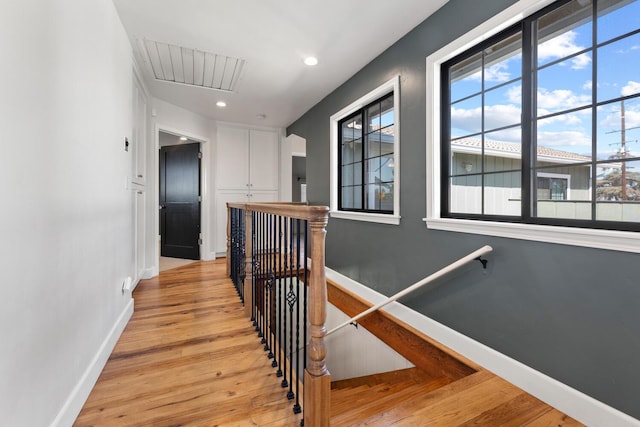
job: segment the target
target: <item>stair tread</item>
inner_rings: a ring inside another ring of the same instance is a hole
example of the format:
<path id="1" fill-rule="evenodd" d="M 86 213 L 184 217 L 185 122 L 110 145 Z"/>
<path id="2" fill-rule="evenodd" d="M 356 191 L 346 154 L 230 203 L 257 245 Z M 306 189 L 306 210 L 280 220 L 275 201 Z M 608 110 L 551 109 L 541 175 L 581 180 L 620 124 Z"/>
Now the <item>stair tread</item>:
<path id="1" fill-rule="evenodd" d="M 481 371 L 451 383 L 424 395 L 415 396 L 387 411 L 365 419 L 361 419 L 359 423 L 351 425 L 386 425 L 392 422 L 410 425 L 430 425 L 455 426 L 472 423 L 474 419 L 480 420 L 491 415 L 491 411 L 511 400 L 525 393 L 524 392 L 503 380 L 486 371 Z"/>
<path id="2" fill-rule="evenodd" d="M 380 384 L 372 386 L 361 386 L 352 390 L 346 389 L 341 389 L 337 394 L 332 392 L 331 407 L 332 414 L 337 415 L 349 411 L 355 407 L 359 407 L 373 401 L 378 401 L 386 396 L 396 394 L 398 391 L 417 385 L 409 381 L 391 385 L 387 384 Z"/>
<path id="3" fill-rule="evenodd" d="M 421 383 L 412 383 L 408 382 L 397 388 L 391 392 L 381 397 L 375 399 L 371 399 L 342 413 L 337 413 L 332 411 L 332 424 L 337 426 L 342 425 L 349 426 L 354 424 L 373 415 L 389 410 L 395 407 L 400 403 L 439 388 L 451 382 L 447 376 L 442 377 Z"/>
<path id="4" fill-rule="evenodd" d="M 332 391 L 362 385 L 373 385 L 382 383 L 393 384 L 404 381 L 409 380 L 416 382 L 433 379 L 434 378 L 418 368 L 413 367 L 404 369 L 380 373 L 337 381 L 333 381 L 331 385 Z"/>

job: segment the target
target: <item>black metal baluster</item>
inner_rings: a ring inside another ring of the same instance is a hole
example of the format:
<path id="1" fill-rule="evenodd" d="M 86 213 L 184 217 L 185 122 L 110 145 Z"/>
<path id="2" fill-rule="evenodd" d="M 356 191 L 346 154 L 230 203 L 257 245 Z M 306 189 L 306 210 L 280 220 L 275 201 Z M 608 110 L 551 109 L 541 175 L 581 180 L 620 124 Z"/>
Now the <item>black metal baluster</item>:
<path id="1" fill-rule="evenodd" d="M 282 341 L 283 343 L 283 366 L 284 376 L 281 385 L 284 388 L 288 387 L 287 375 L 287 330 L 288 328 L 287 307 L 283 307 L 284 320 L 283 337 Z M 283 258 L 284 262 L 283 277 L 283 286 L 286 293 L 287 287 L 288 253 L 290 244 L 288 232 L 288 228 L 289 222 L 288 218 L 284 218 L 284 231 L 283 235 L 284 245 Z M 288 304 L 288 300 L 285 293 L 285 297 Z"/>
<path id="2" fill-rule="evenodd" d="M 231 243 L 230 241 L 232 255 L 231 264 L 233 280 L 234 285 L 237 292 L 238 288 L 238 273 L 237 269 L 238 259 L 238 227 L 237 208 L 230 208 L 231 234 Z"/>
<path id="3" fill-rule="evenodd" d="M 267 258 L 267 274 L 265 298 L 265 304 L 266 308 L 265 315 L 265 328 L 266 340 L 264 350 L 268 352 L 267 356 L 270 360 L 273 356 L 271 350 L 272 320 L 271 316 L 272 314 L 272 301 L 271 301 L 273 282 L 274 282 L 272 258 L 272 241 L 271 226 L 273 219 L 273 215 L 268 213 L 266 223 L 267 251 L 265 255 Z"/>
<path id="4" fill-rule="evenodd" d="M 304 220 L 304 259 L 303 282 L 304 289 L 303 306 L 304 313 L 303 330 L 303 363 L 302 368 L 303 376 L 306 369 L 307 357 L 307 336 L 308 326 L 307 328 L 308 320 L 308 284 L 309 286 L 308 277 L 308 256 L 309 252 L 308 227 L 308 220 Z M 304 426 L 304 418 L 301 421 L 301 426 Z"/>
<path id="5" fill-rule="evenodd" d="M 256 330 L 258 333 L 258 337 L 262 337 L 262 309 L 261 307 L 263 298 L 262 297 L 262 281 L 263 259 L 261 254 L 263 242 L 263 226 L 262 222 L 263 218 L 263 213 L 259 212 L 258 215 L 258 230 L 257 235 L 258 245 L 256 249 L 256 259 L 257 269 L 256 292 L 255 296 L 256 300 L 256 311 L 257 325 Z"/>
<path id="6" fill-rule="evenodd" d="M 266 214 L 261 212 L 261 218 L 260 222 L 261 230 L 261 240 L 260 251 L 258 255 L 260 260 L 260 278 L 259 282 L 260 290 L 259 288 L 260 302 L 259 306 L 260 314 L 260 331 L 258 336 L 261 338 L 261 344 L 265 344 L 264 330 L 265 332 L 265 286 L 266 268 L 267 268 L 265 256 L 265 248 L 266 244 L 265 229 Z"/>
<path id="7" fill-rule="evenodd" d="M 289 360 L 290 364 L 289 375 L 289 390 L 286 397 L 291 401 L 295 396 L 293 389 L 293 370 L 294 358 L 293 360 L 294 353 L 293 334 L 294 324 L 297 320 L 293 316 L 293 308 L 297 301 L 297 297 L 293 288 L 294 266 L 294 250 L 293 246 L 294 242 L 294 223 L 290 219 L 290 230 L 289 228 L 290 235 L 289 272 L 289 291 L 287 295 L 287 300 L 289 307 L 289 316 L 291 320 L 289 334 Z"/>
<path id="8" fill-rule="evenodd" d="M 281 367 L 282 359 L 282 312 L 283 308 L 282 299 L 282 285 L 284 278 L 282 271 L 282 216 L 278 216 L 277 227 L 277 252 L 278 256 L 277 261 L 277 270 L 278 274 L 277 289 L 277 317 L 276 321 L 277 325 L 277 333 L 275 334 L 276 346 L 275 350 L 274 367 L 278 367 L 276 374 L 277 377 L 282 377 L 283 373 Z"/>
<path id="9" fill-rule="evenodd" d="M 235 259 L 234 254 L 234 248 L 233 244 L 234 240 L 234 209 L 232 208 L 230 209 L 229 210 L 229 220 L 231 223 L 231 233 L 229 237 L 231 239 L 230 244 L 231 242 L 231 277 L 235 285 L 235 279 L 234 270 L 233 268 Z"/>
<path id="10" fill-rule="evenodd" d="M 300 300 L 298 299 L 296 306 L 296 373 L 295 392 L 296 398 L 296 402 L 293 408 L 293 412 L 297 414 L 301 412 L 301 408 L 299 400 L 300 367 Z M 300 219 L 296 219 L 296 268 L 295 272 L 296 290 L 297 295 L 300 295 L 300 269 L 301 265 L 300 260 Z"/>
<path id="11" fill-rule="evenodd" d="M 252 237 L 252 251 L 251 255 L 252 271 L 252 299 L 251 303 L 252 317 L 253 326 L 257 328 L 256 297 L 256 289 L 257 267 L 258 269 L 256 253 L 257 249 L 257 215 L 256 211 L 251 213 L 252 218 L 251 222 L 252 232 L 251 239 Z"/>
<path id="12" fill-rule="evenodd" d="M 276 301 L 275 297 L 277 276 L 276 271 L 276 235 L 275 233 L 276 215 L 271 214 L 270 230 L 269 232 L 271 241 L 270 248 L 271 270 L 270 302 L 269 323 L 269 342 L 270 348 L 268 358 L 273 359 L 271 364 L 274 369 L 277 365 L 274 354 L 275 346 L 275 335 L 276 327 L 275 323 Z"/>
<path id="13" fill-rule="evenodd" d="M 262 228 L 263 242 L 261 254 L 262 274 L 262 278 L 261 285 L 262 283 L 261 296 L 261 309 L 262 313 L 261 344 L 266 344 L 266 339 L 268 331 L 267 328 L 267 285 L 269 272 L 268 259 L 268 232 L 267 234 L 268 226 L 268 214 L 263 213 L 263 221 Z"/>
<path id="14" fill-rule="evenodd" d="M 246 259 L 246 225 L 245 210 L 238 209 L 238 223 L 240 224 L 239 231 L 240 250 L 238 255 L 239 257 L 237 265 L 239 277 L 241 300 L 245 304 L 244 286 L 246 275 L 246 269 L 245 265 Z"/>

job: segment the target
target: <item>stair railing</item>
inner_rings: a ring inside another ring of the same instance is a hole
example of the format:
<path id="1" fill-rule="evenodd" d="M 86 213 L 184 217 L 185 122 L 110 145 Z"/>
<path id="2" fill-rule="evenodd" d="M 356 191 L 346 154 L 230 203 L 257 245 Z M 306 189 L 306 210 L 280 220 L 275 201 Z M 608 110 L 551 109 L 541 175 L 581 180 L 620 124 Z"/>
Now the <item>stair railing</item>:
<path id="1" fill-rule="evenodd" d="M 482 263 L 483 268 L 486 268 L 487 260 L 480 258 L 493 250 L 491 246 L 486 245 L 481 248 L 465 256 L 428 276 L 381 302 L 373 306 L 332 329 L 326 333 L 325 337 L 330 335 L 343 328 L 354 323 L 358 320 L 407 295 L 434 281 L 452 271 L 472 261 L 477 260 Z"/>
<path id="2" fill-rule="evenodd" d="M 283 388 L 288 388 L 287 398 L 293 401 L 293 412 L 303 412 L 303 421 L 308 427 L 329 426 L 330 414 L 330 390 L 331 378 L 325 363 L 326 351 L 325 347 L 327 291 L 325 273 L 325 241 L 328 207 L 278 203 L 227 203 L 227 270 L 244 304 L 246 316 L 251 318 L 266 355 Z"/>

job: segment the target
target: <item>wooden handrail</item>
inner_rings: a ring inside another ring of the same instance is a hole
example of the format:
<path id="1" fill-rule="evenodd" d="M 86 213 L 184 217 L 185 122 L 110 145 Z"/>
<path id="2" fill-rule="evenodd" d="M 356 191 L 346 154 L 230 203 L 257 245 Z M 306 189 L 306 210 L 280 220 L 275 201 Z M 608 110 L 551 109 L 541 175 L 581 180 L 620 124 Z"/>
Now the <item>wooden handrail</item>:
<path id="1" fill-rule="evenodd" d="M 254 211 L 294 219 L 306 220 L 308 225 L 309 253 L 304 255 L 310 260 L 308 268 L 308 325 L 309 341 L 307 347 L 306 368 L 304 372 L 304 394 L 303 398 L 304 416 L 304 425 L 312 427 L 328 427 L 330 419 L 330 397 L 331 377 L 326 365 L 326 351 L 324 339 L 326 334 L 327 290 L 325 271 L 325 241 L 329 210 L 327 206 L 310 206 L 306 204 L 273 202 L 275 203 L 227 203 L 227 212 L 232 208 L 245 210 L 245 268 L 244 299 L 249 303 L 245 305 L 245 312 L 251 318 L 251 300 L 253 302 L 252 247 L 251 223 Z M 228 233 L 227 238 L 229 243 L 231 238 Z M 230 225 L 226 229 L 230 234 Z"/>
<path id="2" fill-rule="evenodd" d="M 267 203 L 227 203 L 228 208 L 237 208 L 255 212 L 260 212 L 288 217 L 295 219 L 299 219 L 313 221 L 327 221 L 329 209 L 327 206 L 314 206 L 296 203 L 269 202 Z"/>
<path id="3" fill-rule="evenodd" d="M 408 287 L 383 301 L 373 306 L 327 332 L 325 336 L 327 336 L 343 328 L 395 301 L 402 297 L 407 295 L 428 284 L 448 273 L 468 263 L 493 250 L 491 246 L 486 245 L 481 248 L 439 270 Z"/>

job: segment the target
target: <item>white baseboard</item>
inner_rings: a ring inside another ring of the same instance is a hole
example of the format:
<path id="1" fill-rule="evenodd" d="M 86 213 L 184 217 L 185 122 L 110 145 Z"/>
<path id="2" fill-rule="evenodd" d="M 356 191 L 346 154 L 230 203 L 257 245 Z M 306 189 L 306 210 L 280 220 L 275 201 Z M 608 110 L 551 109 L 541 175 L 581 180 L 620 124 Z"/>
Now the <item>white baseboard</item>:
<path id="1" fill-rule="evenodd" d="M 154 276 L 154 269 L 152 268 L 146 268 L 148 269 L 144 269 L 141 276 L 141 279 L 148 279 L 153 278 L 156 274 Z"/>
<path id="2" fill-rule="evenodd" d="M 51 424 L 51 427 L 60 427 L 71 426 L 75 421 L 95 384 L 118 340 L 134 311 L 134 302 L 131 298 L 120 315 L 94 357 L 69 396 L 58 414 Z"/>
<path id="3" fill-rule="evenodd" d="M 482 344 L 395 301 L 382 309 L 456 352 L 573 418 L 591 427 L 628 426 L 640 427 L 640 421 L 591 397 Z M 333 270 L 326 268 L 326 277 L 331 280 L 374 304 L 383 302 L 387 297 Z"/>

